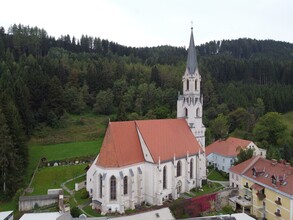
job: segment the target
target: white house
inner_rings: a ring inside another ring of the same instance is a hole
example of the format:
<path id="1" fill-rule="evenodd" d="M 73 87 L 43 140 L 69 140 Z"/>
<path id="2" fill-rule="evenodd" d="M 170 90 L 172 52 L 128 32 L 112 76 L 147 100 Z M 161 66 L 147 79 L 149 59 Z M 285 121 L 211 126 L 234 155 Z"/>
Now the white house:
<path id="1" fill-rule="evenodd" d="M 261 156 L 265 158 L 266 156 L 266 150 L 257 147 L 252 141 L 248 140 L 241 139 L 233 137 L 230 137 L 225 140 L 218 140 L 206 147 L 206 157 L 208 165 L 212 165 L 217 168 L 217 169 L 228 173 L 229 168 L 233 165 L 241 148 L 247 149 L 249 148 L 254 150 L 254 156 L 260 155 Z"/>
<path id="2" fill-rule="evenodd" d="M 200 92 L 200 76 L 198 70 L 193 36 L 193 32 L 191 32 L 186 71 L 182 78 L 183 84 L 183 94 L 178 96 L 177 109 L 177 119 L 145 120 L 118 122 L 110 122 L 107 129 L 100 153 L 97 157 L 87 173 L 87 189 L 92 199 L 92 204 L 93 208 L 99 208 L 103 214 L 110 212 L 118 212 L 123 213 L 127 209 L 134 209 L 136 205 L 140 205 L 146 203 L 153 205 L 162 205 L 165 200 L 172 199 L 176 199 L 182 193 L 191 190 L 192 188 L 201 186 L 202 180 L 206 178 L 205 143 L 205 128 L 202 122 L 202 96 Z"/>

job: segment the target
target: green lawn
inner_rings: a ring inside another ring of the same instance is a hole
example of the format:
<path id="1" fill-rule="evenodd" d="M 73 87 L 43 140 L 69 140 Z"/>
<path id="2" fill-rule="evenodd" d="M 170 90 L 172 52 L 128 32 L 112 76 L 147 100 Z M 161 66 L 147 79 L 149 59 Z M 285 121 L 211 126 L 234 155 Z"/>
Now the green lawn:
<path id="1" fill-rule="evenodd" d="M 49 189 L 60 188 L 60 184 L 71 178 L 73 178 L 81 174 L 86 172 L 85 170 L 86 164 L 83 164 L 79 165 L 66 166 L 50 167 L 40 168 L 36 174 L 31 187 L 34 188 L 34 192 L 28 195 L 36 195 L 47 194 L 47 190 Z"/>
<path id="2" fill-rule="evenodd" d="M 283 122 L 288 128 L 290 130 L 293 132 L 293 111 L 289 112 L 288 112 L 284 114 L 282 114 Z"/>
<path id="3" fill-rule="evenodd" d="M 40 144 L 44 145 L 45 144 L 53 144 L 60 143 L 75 142 L 92 141 L 104 135 L 105 129 L 109 119 L 107 118 L 110 116 L 97 115 L 90 113 L 80 115 L 74 115 L 66 114 L 63 118 L 60 123 L 60 128 L 52 128 L 47 126 L 41 125 L 35 129 L 34 133 L 29 142 L 30 145 Z"/>
<path id="4" fill-rule="evenodd" d="M 86 175 L 82 176 L 69 182 L 65 184 L 68 189 L 73 190 L 75 189 L 75 183 L 79 183 L 85 180 L 86 180 L 86 176 L 84 176 Z"/>
<path id="5" fill-rule="evenodd" d="M 221 184 L 217 183 L 214 183 L 210 182 L 210 183 L 205 185 L 202 187 L 203 191 L 199 190 L 192 190 L 192 192 L 195 196 L 199 196 L 211 193 L 218 191 L 223 188 L 224 188 Z"/>
<path id="6" fill-rule="evenodd" d="M 48 161 L 53 160 L 63 160 L 78 157 L 87 156 L 91 156 L 95 157 L 99 152 L 103 140 L 102 138 L 98 138 L 98 140 L 94 141 L 82 142 L 78 142 L 58 144 L 50 145 L 37 145 L 29 146 L 29 164 L 27 170 L 27 174 L 26 178 L 28 183 L 33 172 L 37 165 L 39 160 L 43 157 L 46 157 Z"/>
<path id="7" fill-rule="evenodd" d="M 222 174 L 220 173 L 214 169 L 211 169 L 207 177 L 207 178 L 211 180 L 222 181 L 227 181 L 230 179 L 223 177 L 225 176 L 220 175 Z"/>

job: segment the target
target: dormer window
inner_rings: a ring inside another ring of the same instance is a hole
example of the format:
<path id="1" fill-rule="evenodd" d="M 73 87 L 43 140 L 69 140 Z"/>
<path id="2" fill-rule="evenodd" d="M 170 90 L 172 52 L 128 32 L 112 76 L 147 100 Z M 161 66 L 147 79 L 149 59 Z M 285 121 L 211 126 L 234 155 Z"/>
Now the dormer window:
<path id="1" fill-rule="evenodd" d="M 276 177 L 273 175 L 272 175 L 271 179 L 272 177 L 272 184 L 276 185 L 277 181 Z"/>
<path id="2" fill-rule="evenodd" d="M 253 173 L 253 176 L 256 176 L 257 174 L 256 169 L 254 168 L 252 169 Z"/>

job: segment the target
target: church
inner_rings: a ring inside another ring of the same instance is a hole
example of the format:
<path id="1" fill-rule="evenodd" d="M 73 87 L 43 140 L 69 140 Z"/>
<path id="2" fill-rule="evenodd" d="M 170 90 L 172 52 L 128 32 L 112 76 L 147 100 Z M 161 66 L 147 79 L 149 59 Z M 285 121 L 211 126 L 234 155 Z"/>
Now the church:
<path id="1" fill-rule="evenodd" d="M 201 77 L 199 73 L 192 27 L 188 52 L 186 70 L 182 78 L 183 88 L 183 94 L 178 94 L 177 109 L 177 119 L 140 120 L 132 121 L 109 122 L 101 149 L 99 154 L 87 172 L 87 183 L 86 188 L 92 200 L 92 207 L 95 209 L 100 209 L 102 214 L 113 212 L 123 213 L 128 209 L 135 209 L 135 207 L 143 204 L 156 205 L 161 205 L 166 201 L 172 199 L 177 199 L 181 193 L 187 192 L 193 188 L 202 186 L 202 180 L 206 180 L 205 137 L 205 127 L 202 122 L 203 102 L 203 98 L 200 89 Z"/>

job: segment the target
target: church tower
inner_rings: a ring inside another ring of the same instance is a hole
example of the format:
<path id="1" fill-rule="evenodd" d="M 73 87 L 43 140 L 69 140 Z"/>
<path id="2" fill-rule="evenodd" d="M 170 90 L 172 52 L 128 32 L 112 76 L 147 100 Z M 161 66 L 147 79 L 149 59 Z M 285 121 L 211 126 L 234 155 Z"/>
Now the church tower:
<path id="1" fill-rule="evenodd" d="M 203 108 L 203 97 L 201 93 L 200 83 L 201 81 L 201 77 L 199 73 L 196 53 L 196 49 L 194 44 L 193 29 L 191 27 L 191 33 L 189 46 L 187 60 L 187 64 L 185 72 L 182 78 L 183 86 L 183 94 L 178 93 L 177 108 L 177 118 L 185 118 L 192 132 L 202 147 L 205 147 L 205 131 L 206 129 L 202 122 Z"/>

